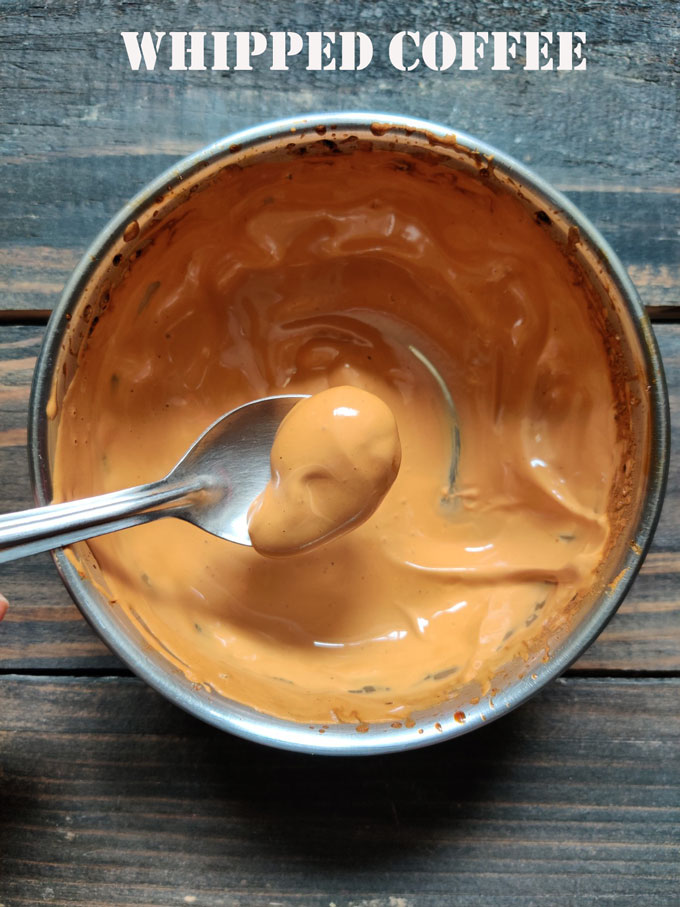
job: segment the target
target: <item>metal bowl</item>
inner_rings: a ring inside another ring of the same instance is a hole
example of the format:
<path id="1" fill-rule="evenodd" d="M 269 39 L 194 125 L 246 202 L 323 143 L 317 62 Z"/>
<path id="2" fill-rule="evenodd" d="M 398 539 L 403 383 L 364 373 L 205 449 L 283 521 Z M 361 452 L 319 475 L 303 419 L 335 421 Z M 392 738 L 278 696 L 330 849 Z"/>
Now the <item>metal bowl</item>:
<path id="1" fill-rule="evenodd" d="M 156 651 L 150 651 L 133 625 L 104 599 L 89 578 L 91 567 L 87 545 L 77 546 L 75 563 L 61 549 L 54 552 L 56 567 L 80 610 L 100 636 L 135 673 L 174 703 L 219 728 L 273 746 L 312 753 L 373 754 L 419 747 L 466 733 L 516 707 L 565 670 L 597 636 L 621 603 L 642 563 L 658 519 L 667 475 L 669 448 L 668 398 L 661 362 L 651 327 L 635 290 L 618 259 L 594 227 L 567 199 L 511 158 L 472 137 L 429 122 L 397 116 L 368 113 L 333 113 L 282 120 L 232 135 L 183 160 L 144 189 L 101 232 L 76 268 L 49 323 L 34 375 L 29 415 L 30 466 L 36 501 L 42 505 L 51 499 L 51 470 L 57 424 L 46 416 L 49 401 L 60 403 L 77 367 L 82 346 L 105 307 L 120 264 L 133 254 L 148 225 L 157 225 L 223 167 L 247 157 L 265 158 L 286 148 L 323 142 L 335 151 L 358 143 L 407 152 L 436 154 L 448 165 L 466 169 L 499 180 L 540 218 L 557 243 L 565 245 L 578 237 L 571 254 L 597 294 L 604 312 L 618 334 L 640 404 L 633 418 L 638 456 L 634 465 L 635 499 L 630 503 L 628 526 L 612 547 L 598 579 L 562 637 L 549 639 L 551 658 L 509 664 L 494 685 L 497 689 L 472 704 L 471 690 L 464 690 L 454 699 L 413 715 L 413 726 L 394 728 L 388 723 L 372 724 L 367 733 L 357 734 L 355 725 L 331 725 L 323 735 L 305 724 L 275 718 L 193 685 Z"/>

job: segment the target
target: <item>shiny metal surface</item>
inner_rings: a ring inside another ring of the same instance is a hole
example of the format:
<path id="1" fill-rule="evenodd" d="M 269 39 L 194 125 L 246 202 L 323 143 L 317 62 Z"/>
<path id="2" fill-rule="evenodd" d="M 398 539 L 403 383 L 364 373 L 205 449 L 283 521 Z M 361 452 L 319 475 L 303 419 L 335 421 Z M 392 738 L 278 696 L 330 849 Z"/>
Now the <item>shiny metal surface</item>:
<path id="1" fill-rule="evenodd" d="M 445 164 L 489 176 L 489 171 L 535 213 L 541 211 L 555 241 L 565 246 L 575 234 L 579 238 L 571 253 L 600 299 L 601 307 L 621 337 L 629 362 L 630 380 L 642 402 L 635 427 L 639 456 L 634 468 L 635 499 L 627 527 L 615 541 L 599 577 L 566 634 L 550 640 L 550 657 L 512 665 L 496 681 L 497 693 L 463 689 L 448 702 L 413 715 L 413 726 L 394 729 L 388 724 L 372 725 L 367 733 L 357 734 L 355 725 L 331 725 L 322 736 L 316 728 L 271 717 L 194 686 L 158 653 L 148 651 L 134 627 L 106 602 L 88 578 L 88 552 L 84 545 L 76 549 L 81 572 L 58 550 L 53 556 L 63 579 L 84 615 L 113 650 L 139 675 L 170 700 L 217 727 L 269 745 L 305 752 L 355 755 L 381 753 L 419 747 L 466 733 L 519 705 L 568 667 L 598 635 L 624 598 L 644 558 L 658 520 L 668 468 L 669 444 L 668 398 L 661 363 L 652 329 L 626 272 L 605 240 L 571 202 L 513 159 L 470 136 L 437 124 L 389 114 L 348 112 L 299 117 L 271 123 L 227 137 L 179 163 L 148 186 L 120 212 L 100 234 L 77 267 L 50 322 L 35 373 L 30 406 L 29 443 L 33 483 L 38 503 L 45 504 L 51 495 L 51 459 L 56 428 L 45 416 L 51 393 L 61 399 L 77 366 L 77 353 L 87 337 L 91 318 L 106 307 L 108 289 L 116 279 L 112 260 L 130 257 L 136 246 L 124 238 L 132 223 L 142 239 L 146 224 L 168 217 L 192 192 L 206 185 L 221 168 L 247 159 L 252 167 L 261 158 L 321 142 L 343 151 L 358 141 L 379 148 L 438 155 Z M 464 721 L 453 716 L 459 708 L 466 713 Z"/>
<path id="2" fill-rule="evenodd" d="M 279 423 L 303 395 L 285 395 L 252 401 L 227 413 L 207 428 L 168 475 L 156 482 L 88 498 L 0 516 L 0 564 L 13 560 L 166 517 L 183 519 L 220 538 L 240 545 L 251 546 L 247 518 L 250 503 L 264 490 L 270 477 L 270 452 Z"/>

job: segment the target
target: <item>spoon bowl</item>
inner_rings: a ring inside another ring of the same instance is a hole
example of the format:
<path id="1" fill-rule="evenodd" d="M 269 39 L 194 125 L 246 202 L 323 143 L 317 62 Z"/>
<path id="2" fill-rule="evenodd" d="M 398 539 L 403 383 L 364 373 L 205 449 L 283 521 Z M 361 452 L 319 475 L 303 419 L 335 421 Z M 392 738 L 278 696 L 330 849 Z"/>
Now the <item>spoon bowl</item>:
<path id="1" fill-rule="evenodd" d="M 173 514 L 220 538 L 242 545 L 251 546 L 247 518 L 250 505 L 263 490 L 270 478 L 270 451 L 280 423 L 294 405 L 307 395 L 288 395 L 262 398 L 239 407 L 215 421 L 196 441 L 164 481 L 187 487 L 198 481 L 200 491 L 191 494 L 189 503 Z"/>

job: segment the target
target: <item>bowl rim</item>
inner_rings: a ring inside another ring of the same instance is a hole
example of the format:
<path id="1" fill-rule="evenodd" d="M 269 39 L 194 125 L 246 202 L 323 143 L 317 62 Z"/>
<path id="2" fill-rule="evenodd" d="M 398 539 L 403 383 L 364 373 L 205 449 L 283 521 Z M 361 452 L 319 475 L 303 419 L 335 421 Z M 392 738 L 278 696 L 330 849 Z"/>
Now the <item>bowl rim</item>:
<path id="1" fill-rule="evenodd" d="M 108 612 L 87 591 L 86 584 L 61 548 L 51 552 L 57 569 L 76 606 L 107 645 L 137 675 L 171 702 L 210 724 L 244 738 L 283 749 L 313 754 L 370 755 L 418 748 L 468 733 L 512 710 L 566 670 L 598 636 L 627 594 L 650 546 L 660 514 L 668 475 L 670 422 L 668 395 L 661 357 L 649 319 L 627 272 L 605 239 L 583 213 L 559 191 L 514 158 L 464 132 L 426 120 L 383 112 L 331 111 L 290 117 L 247 128 L 215 141 L 167 169 L 148 184 L 105 225 L 80 259 L 50 317 L 34 372 L 29 403 L 28 436 L 29 472 L 35 500 L 40 506 L 49 502 L 48 434 L 46 412 L 57 355 L 68 326 L 68 318 L 98 264 L 131 220 L 139 216 L 166 187 L 232 154 L 235 145 L 241 152 L 295 133 L 299 139 L 323 127 L 340 133 L 377 125 L 397 134 L 428 136 L 449 145 L 454 137 L 458 148 L 493 162 L 504 174 L 528 188 L 579 229 L 582 238 L 598 255 L 608 279 L 623 301 L 644 356 L 645 370 L 650 379 L 650 453 L 647 488 L 638 518 L 637 530 L 629 548 L 618 581 L 606 587 L 598 603 L 545 664 L 496 695 L 484 714 L 478 706 L 460 723 L 449 716 L 393 731 L 388 723 L 371 725 L 371 733 L 332 733 L 347 726 L 331 726 L 323 736 L 318 733 L 319 726 L 277 719 L 234 701 L 232 715 L 214 707 L 206 692 L 179 687 L 170 671 L 161 671 L 153 661 L 140 658 L 138 645 L 119 631 Z"/>

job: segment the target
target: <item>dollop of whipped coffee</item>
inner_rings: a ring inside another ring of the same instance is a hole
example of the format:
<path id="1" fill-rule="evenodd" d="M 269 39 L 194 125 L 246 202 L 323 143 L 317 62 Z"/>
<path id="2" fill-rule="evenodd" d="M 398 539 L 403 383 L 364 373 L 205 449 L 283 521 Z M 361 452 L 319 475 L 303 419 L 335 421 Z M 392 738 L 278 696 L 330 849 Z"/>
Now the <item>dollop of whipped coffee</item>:
<path id="1" fill-rule="evenodd" d="M 623 381 L 613 381 L 617 339 L 607 331 L 583 274 L 540 221 L 492 177 L 476 177 L 428 157 L 382 150 L 333 153 L 321 142 L 306 154 L 224 167 L 215 180 L 160 223 L 145 228 L 87 342 L 59 413 L 53 482 L 57 498 L 70 499 L 130 486 L 162 477 L 209 423 L 240 404 L 268 395 L 369 392 L 389 407 L 398 424 L 402 458 L 394 484 L 372 515 L 352 531 L 290 557 L 267 557 L 252 548 L 228 544 L 180 520 L 166 519 L 90 541 L 96 581 L 149 645 L 196 683 L 268 713 L 306 722 L 401 720 L 471 684 L 480 696 L 497 684 L 497 672 L 518 656 L 541 661 L 547 636 L 563 628 L 592 584 L 617 528 L 624 464 L 631 458 L 629 406 Z M 450 399 L 454 401 L 461 441 L 455 481 L 450 483 L 454 444 Z M 332 524 L 346 516 L 334 487 Z"/>
<path id="2" fill-rule="evenodd" d="M 297 403 L 282 421 L 272 446 L 271 459 L 272 479 L 250 509 L 248 528 L 253 548 L 268 556 L 287 555 L 310 550 L 353 529 L 373 514 L 396 478 L 401 459 L 401 451 L 396 421 L 389 407 L 373 394 L 352 386 L 340 386 L 323 391 Z"/>

